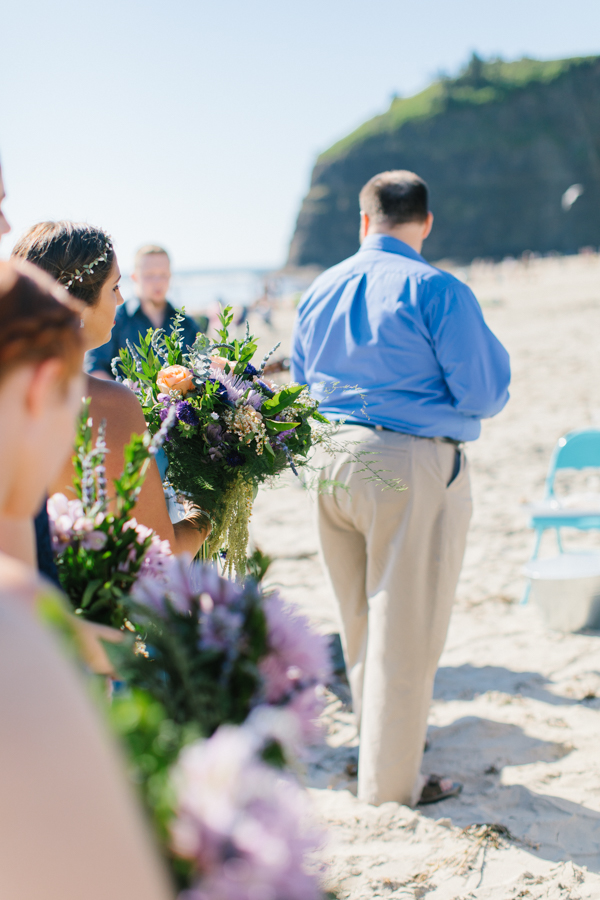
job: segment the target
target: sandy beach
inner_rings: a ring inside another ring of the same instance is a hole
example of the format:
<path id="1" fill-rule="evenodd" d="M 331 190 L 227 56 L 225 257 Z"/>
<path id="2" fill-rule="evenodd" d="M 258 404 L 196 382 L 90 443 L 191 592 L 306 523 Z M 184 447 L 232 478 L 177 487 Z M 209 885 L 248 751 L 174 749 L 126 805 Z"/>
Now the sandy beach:
<path id="1" fill-rule="evenodd" d="M 437 677 L 423 770 L 461 779 L 465 787 L 461 797 L 415 811 L 391 802 L 377 808 L 358 802 L 354 796 L 358 741 L 346 684 L 341 676 L 328 692 L 324 723 L 327 741 L 313 752 L 305 775 L 318 813 L 328 827 L 329 840 L 320 857 L 328 866 L 330 887 L 342 898 L 427 898 L 433 900 L 600 898 L 600 632 L 565 634 L 548 629 L 535 605 L 519 605 L 526 584 L 521 571 L 534 545 L 521 504 L 541 498 L 549 458 L 557 438 L 569 430 L 600 425 L 600 258 L 583 256 L 474 266 L 459 272 L 477 294 L 489 324 L 512 355 L 513 379 L 510 403 L 497 418 L 484 423 L 481 439 L 468 447 L 475 509 L 449 634 Z M 310 496 L 292 477 L 279 488 L 262 492 L 256 501 L 252 536 L 263 551 L 276 558 L 267 577 L 325 633 L 338 632 L 332 596 L 319 562 Z M 286 306 L 276 313 L 274 334 L 287 352 L 293 311 Z M 571 533 L 566 548 L 600 547 L 600 535 Z M 541 555 L 556 553 L 553 536 L 545 537 Z M 578 485 L 598 490 L 592 476 L 581 476 Z M 269 341 L 263 322 L 250 323 Z"/>

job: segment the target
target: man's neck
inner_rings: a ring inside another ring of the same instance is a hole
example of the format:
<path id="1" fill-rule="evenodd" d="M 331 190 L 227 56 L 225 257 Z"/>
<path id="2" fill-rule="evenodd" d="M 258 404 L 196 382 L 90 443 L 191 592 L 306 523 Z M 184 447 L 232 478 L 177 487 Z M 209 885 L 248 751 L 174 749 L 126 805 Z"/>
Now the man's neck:
<path id="1" fill-rule="evenodd" d="M 383 235 L 392 237 L 403 242 L 420 254 L 422 249 L 423 241 L 421 223 L 411 223 L 407 223 L 392 229 L 386 229 L 379 227 L 370 227 L 367 236 L 376 235 Z"/>
<path id="2" fill-rule="evenodd" d="M 155 328 L 161 328 L 164 324 L 166 316 L 167 301 L 165 300 L 158 304 L 153 301 L 140 298 L 140 306 L 142 310 L 150 320 Z"/>

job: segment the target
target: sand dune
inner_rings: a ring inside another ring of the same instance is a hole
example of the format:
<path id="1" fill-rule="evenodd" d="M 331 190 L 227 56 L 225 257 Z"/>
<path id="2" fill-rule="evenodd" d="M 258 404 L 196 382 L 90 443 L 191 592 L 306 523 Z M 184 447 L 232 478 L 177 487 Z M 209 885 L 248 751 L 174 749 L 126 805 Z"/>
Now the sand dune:
<path id="1" fill-rule="evenodd" d="M 448 640 L 436 682 L 424 770 L 457 777 L 465 784 L 462 796 L 417 812 L 390 802 L 377 809 L 358 802 L 354 796 L 358 741 L 344 681 L 333 685 L 324 719 L 328 740 L 310 759 L 307 777 L 317 809 L 330 827 L 330 840 L 321 857 L 329 863 L 331 884 L 343 898 L 430 898 L 434 900 L 507 900 L 511 898 L 598 898 L 600 887 L 600 633 L 564 634 L 548 629 L 536 607 L 518 605 L 525 584 L 520 571 L 534 544 L 520 504 L 541 497 L 550 453 L 558 437 L 570 429 L 600 425 L 600 261 L 596 255 L 472 267 L 462 271 L 481 301 L 487 320 L 511 353 L 513 369 L 512 399 L 502 415 L 484 424 L 482 439 L 468 448 L 476 507 Z M 319 564 L 309 495 L 291 478 L 280 489 L 261 493 L 257 501 L 252 530 L 257 544 L 276 559 L 268 576 L 327 633 L 338 630 L 331 594 Z M 600 536 L 570 534 L 567 547 L 600 547 Z M 293 313 L 284 309 L 274 319 L 286 347 Z M 600 480 L 587 475 L 571 481 L 573 486 L 597 491 Z M 552 536 L 546 537 L 542 554 L 555 553 Z"/>

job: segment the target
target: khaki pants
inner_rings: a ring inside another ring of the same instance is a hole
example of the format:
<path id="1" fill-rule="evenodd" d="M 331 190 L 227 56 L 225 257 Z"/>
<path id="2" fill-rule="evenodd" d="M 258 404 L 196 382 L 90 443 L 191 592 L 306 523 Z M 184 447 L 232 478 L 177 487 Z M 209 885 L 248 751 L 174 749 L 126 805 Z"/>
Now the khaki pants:
<path id="1" fill-rule="evenodd" d="M 469 477 L 466 456 L 461 452 L 459 473 L 454 477 L 457 449 L 447 442 L 357 426 L 342 426 L 340 440 L 363 442 L 351 450 L 369 452 L 363 459 L 376 468 L 388 470 L 388 477 L 401 478 L 407 491 L 382 490 L 380 484 L 370 481 L 350 452 L 338 454 L 332 462 L 320 451 L 317 464 L 325 465 L 321 478 L 336 480 L 348 488 L 318 495 L 318 525 L 324 562 L 337 599 L 341 620 L 341 635 L 354 706 L 360 729 L 358 798 L 376 805 L 390 800 L 413 806 L 419 798 L 422 783 L 419 777 L 435 673 L 446 638 L 451 609 L 462 563 L 471 509 Z"/>

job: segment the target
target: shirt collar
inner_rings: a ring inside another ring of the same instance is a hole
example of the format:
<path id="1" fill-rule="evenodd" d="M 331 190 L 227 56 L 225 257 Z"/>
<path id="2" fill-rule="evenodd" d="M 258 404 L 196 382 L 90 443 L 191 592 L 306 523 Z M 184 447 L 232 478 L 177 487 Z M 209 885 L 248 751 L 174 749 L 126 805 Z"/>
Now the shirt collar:
<path id="1" fill-rule="evenodd" d="M 382 234 L 373 234 L 367 236 L 362 243 L 359 252 L 367 250 L 380 250 L 405 256 L 421 262 L 425 262 L 424 258 L 416 251 L 404 242 L 390 235 Z"/>

